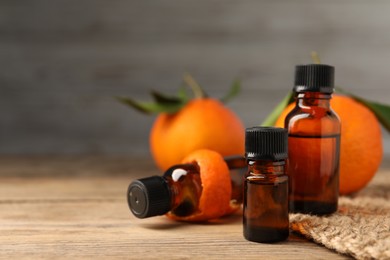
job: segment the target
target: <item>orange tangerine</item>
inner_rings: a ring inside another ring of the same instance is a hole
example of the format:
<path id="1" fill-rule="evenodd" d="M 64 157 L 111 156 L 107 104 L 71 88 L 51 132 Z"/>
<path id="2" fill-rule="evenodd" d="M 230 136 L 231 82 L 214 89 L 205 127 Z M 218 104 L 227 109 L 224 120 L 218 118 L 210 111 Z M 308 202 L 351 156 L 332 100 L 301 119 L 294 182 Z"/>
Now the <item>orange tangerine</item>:
<path id="1" fill-rule="evenodd" d="M 180 163 L 187 154 L 199 149 L 210 149 L 216 151 L 224 156 L 244 154 L 244 126 L 236 114 L 216 99 L 208 98 L 198 98 L 190 101 L 180 110 L 173 114 L 164 113 L 159 115 L 151 129 L 150 138 L 150 147 L 153 157 L 159 168 L 164 171 L 173 165 Z"/>

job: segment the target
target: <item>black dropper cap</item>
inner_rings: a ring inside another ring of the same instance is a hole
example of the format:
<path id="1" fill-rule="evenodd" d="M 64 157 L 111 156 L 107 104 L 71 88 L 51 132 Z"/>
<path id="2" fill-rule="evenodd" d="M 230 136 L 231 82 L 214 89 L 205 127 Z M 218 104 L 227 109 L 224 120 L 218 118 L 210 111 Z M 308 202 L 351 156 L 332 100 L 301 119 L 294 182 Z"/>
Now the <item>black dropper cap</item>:
<path id="1" fill-rule="evenodd" d="M 309 64 L 307 65 L 300 65 L 296 66 L 295 75 L 295 82 L 293 90 L 297 93 L 308 92 L 318 92 L 330 94 L 333 93 L 334 87 L 334 67 L 329 65 L 321 64 Z"/>
<path id="2" fill-rule="evenodd" d="M 171 202 L 171 196 L 168 185 L 163 177 L 158 176 L 154 176 L 133 181 L 128 188 L 127 195 L 127 199 L 129 207 L 132 212 L 136 217 L 141 218 L 146 218 L 154 216 L 162 215 L 166 213 L 170 210 Z"/>
<path id="3" fill-rule="evenodd" d="M 274 161 L 286 159 L 288 155 L 287 144 L 287 130 L 283 128 L 269 127 L 253 127 L 246 129 L 245 144 L 245 155 L 247 159 L 256 160 L 270 160 Z"/>

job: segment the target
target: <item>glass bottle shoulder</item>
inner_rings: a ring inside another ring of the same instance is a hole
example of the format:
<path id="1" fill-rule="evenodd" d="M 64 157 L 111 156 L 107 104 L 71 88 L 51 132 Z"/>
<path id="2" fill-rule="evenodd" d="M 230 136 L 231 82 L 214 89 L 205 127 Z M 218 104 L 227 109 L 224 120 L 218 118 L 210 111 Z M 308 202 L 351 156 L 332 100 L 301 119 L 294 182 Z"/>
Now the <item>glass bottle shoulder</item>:
<path id="1" fill-rule="evenodd" d="M 300 134 L 307 133 L 305 134 L 324 135 L 331 135 L 340 134 L 341 130 L 341 125 L 340 120 L 338 116 L 334 110 L 330 107 L 307 107 L 296 105 L 294 109 L 286 116 L 285 121 L 285 126 L 288 130 L 289 134 Z"/>

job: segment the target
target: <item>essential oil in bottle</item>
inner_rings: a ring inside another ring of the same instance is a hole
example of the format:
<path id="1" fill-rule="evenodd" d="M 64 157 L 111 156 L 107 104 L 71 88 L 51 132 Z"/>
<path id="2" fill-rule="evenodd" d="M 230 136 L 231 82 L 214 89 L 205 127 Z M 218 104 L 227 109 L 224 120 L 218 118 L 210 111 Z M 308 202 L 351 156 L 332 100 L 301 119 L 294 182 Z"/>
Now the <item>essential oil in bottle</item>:
<path id="1" fill-rule="evenodd" d="M 202 186 L 199 166 L 195 163 L 187 163 L 173 166 L 166 171 L 163 176 L 153 176 L 133 181 L 128 187 L 127 196 L 128 205 L 132 213 L 139 218 L 146 218 L 165 214 L 169 212 L 174 215 L 180 217 L 184 217 L 189 216 L 197 212 L 199 204 L 199 200 L 202 192 Z M 246 169 L 246 162 L 244 158 L 239 156 L 233 156 L 224 158 L 227 165 L 230 171 L 232 189 L 231 204 L 242 204 L 243 177 Z"/>
<path id="2" fill-rule="evenodd" d="M 245 176 L 244 187 L 243 218 L 243 226 L 244 236 L 247 240 L 256 242 L 267 243 L 282 241 L 287 239 L 289 234 L 288 195 L 288 176 L 286 175 L 287 141 L 287 130 L 282 128 L 262 127 L 255 127 L 246 129 L 245 146 L 246 151 L 245 154 L 248 165 L 248 171 Z"/>
<path id="3" fill-rule="evenodd" d="M 285 126 L 288 130 L 288 154 L 289 158 L 288 173 L 290 180 L 290 206 L 289 204 L 290 212 L 320 215 L 330 214 L 337 211 L 338 204 L 339 180 L 340 135 L 341 127 L 339 119 L 335 112 L 331 109 L 330 102 L 334 88 L 334 67 L 328 65 L 312 64 L 296 66 L 294 91 L 296 100 L 296 106 L 286 117 L 285 122 Z"/>

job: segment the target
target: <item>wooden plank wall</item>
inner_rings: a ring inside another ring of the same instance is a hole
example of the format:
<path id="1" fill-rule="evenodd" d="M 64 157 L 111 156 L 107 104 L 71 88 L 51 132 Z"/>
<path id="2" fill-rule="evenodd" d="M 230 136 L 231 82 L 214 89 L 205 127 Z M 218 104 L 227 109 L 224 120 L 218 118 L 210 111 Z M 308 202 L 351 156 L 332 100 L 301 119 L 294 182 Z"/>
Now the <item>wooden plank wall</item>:
<path id="1" fill-rule="evenodd" d="M 172 94 L 181 83 L 181 76 L 186 71 L 192 73 L 211 95 L 218 97 L 223 95 L 235 77 L 242 78 L 243 93 L 229 105 L 242 119 L 247 127 L 260 123 L 292 85 L 294 64 L 310 62 L 309 51 L 318 50 L 324 63 L 336 65 L 336 84 L 373 100 L 390 103 L 389 83 L 390 79 L 390 1 L 358 1 L 350 0 L 328 1 L 290 0 L 275 1 L 257 0 L 240 1 L 226 0 L 197 1 L 181 0 L 128 1 L 122 0 L 34 0 L 0 0 L 0 154 L 127 154 L 143 156 L 148 154 L 148 131 L 154 118 L 141 115 L 117 103 L 112 97 L 116 95 L 128 95 L 138 99 L 148 99 L 148 90 L 153 88 Z M 385 133 L 386 153 L 390 154 L 389 134 Z"/>

